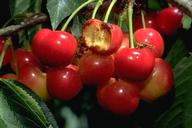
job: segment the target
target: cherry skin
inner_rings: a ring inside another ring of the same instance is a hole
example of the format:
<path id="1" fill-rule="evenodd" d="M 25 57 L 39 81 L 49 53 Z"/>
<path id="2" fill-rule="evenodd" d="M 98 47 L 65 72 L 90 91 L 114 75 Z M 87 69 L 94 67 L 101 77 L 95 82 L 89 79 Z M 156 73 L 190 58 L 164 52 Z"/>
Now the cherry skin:
<path id="1" fill-rule="evenodd" d="M 30 64 L 36 67 L 41 68 L 41 65 L 39 61 L 33 54 L 31 51 L 26 51 L 28 50 L 21 48 L 19 48 L 15 50 L 16 62 L 12 59 L 11 62 L 11 69 L 12 67 L 13 71 L 16 71 L 16 63 L 18 67 L 18 70 L 27 64 Z"/>
<path id="2" fill-rule="evenodd" d="M 152 51 L 156 57 L 161 57 L 163 55 L 164 51 L 164 42 L 163 38 L 159 32 L 152 28 L 141 28 L 134 32 L 135 41 L 139 44 L 149 45 L 149 47 L 151 46 Z"/>
<path id="3" fill-rule="evenodd" d="M 12 55 L 11 48 L 8 48 L 5 53 L 5 55 L 3 59 L 2 65 L 6 65 L 7 64 L 11 61 L 12 57 Z M 2 51 L 4 46 L 4 38 L 2 37 L 0 37 L 0 55 Z"/>
<path id="4" fill-rule="evenodd" d="M 135 49 L 137 48 L 124 48 L 116 54 L 115 55 L 114 62 L 115 60 L 115 74 L 120 78 L 124 79 L 137 81 L 144 80 L 149 76 L 153 69 L 155 62 L 155 58 L 153 54 L 149 48 Z"/>
<path id="5" fill-rule="evenodd" d="M 17 78 L 16 74 L 11 73 L 8 73 L 1 75 L 0 78 L 11 80 L 16 80 Z"/>
<path id="6" fill-rule="evenodd" d="M 169 8 L 162 9 L 159 13 L 156 20 L 158 28 L 158 32 L 159 31 L 163 34 L 168 35 L 172 35 L 176 33 L 179 28 L 181 28 L 182 23 L 182 19 L 183 15 L 181 11 L 176 7 L 167 7 Z"/>
<path id="7" fill-rule="evenodd" d="M 38 67 L 35 67 L 29 64 L 28 64 L 24 66 L 19 70 L 18 78 L 17 80 L 22 83 L 27 87 L 29 88 L 35 93 L 43 100 L 47 100 L 49 99 L 48 90 L 47 92 L 46 78 L 46 74 L 41 71 Z"/>
<path id="8" fill-rule="evenodd" d="M 138 107 L 140 98 L 139 97 L 139 92 L 137 88 L 135 87 L 138 86 L 134 84 L 121 81 L 109 81 L 111 82 L 107 82 L 100 86 L 99 87 L 97 90 L 97 98 L 98 102 L 101 106 L 105 108 L 111 112 L 115 114 L 126 115 L 131 114 L 136 111 L 136 110 Z"/>
<path id="9" fill-rule="evenodd" d="M 117 52 L 121 50 L 123 48 L 129 48 L 129 34 L 125 32 L 123 34 L 123 38 L 120 46 L 117 51 Z"/>
<path id="10" fill-rule="evenodd" d="M 173 72 L 171 66 L 164 60 L 160 58 L 156 58 L 155 61 L 155 66 L 151 74 L 145 82 L 145 86 L 143 90 L 142 89 L 140 96 L 141 94 L 141 99 L 145 100 L 150 102 L 156 100 L 161 97 L 166 95 L 172 89 L 173 85 Z"/>
<path id="11" fill-rule="evenodd" d="M 150 28 L 157 29 L 156 22 L 157 13 L 155 12 L 148 12 L 147 14 L 146 12 L 145 19 L 145 26 L 146 28 Z M 134 22 L 133 27 L 134 31 L 138 31 L 136 30 L 143 28 L 141 14 L 137 15 L 135 15 L 133 20 Z"/>
<path id="12" fill-rule="evenodd" d="M 117 51 L 118 47 L 119 48 L 123 38 L 123 33 L 120 27 L 114 24 L 111 24 L 105 23 L 102 21 L 95 19 L 91 19 L 87 21 L 86 21 L 83 26 L 82 35 L 82 41 L 85 45 L 87 47 L 95 53 L 103 55 L 110 55 Z"/>
<path id="13" fill-rule="evenodd" d="M 101 83 L 105 81 L 108 81 L 111 76 L 113 75 L 114 71 L 114 61 L 112 56 L 103 56 L 99 55 L 89 52 L 88 52 L 81 57 L 79 61 L 79 70 L 82 80 L 85 85 L 92 86 L 99 85 L 97 84 Z"/>
<path id="14" fill-rule="evenodd" d="M 49 66 L 66 66 L 71 63 L 72 60 L 77 50 L 77 42 L 76 40 L 70 33 L 62 31 L 52 31 L 48 29 L 42 29 L 36 33 L 33 38 L 32 43 L 32 51 L 34 54 L 41 62 L 42 63 Z"/>
<path id="15" fill-rule="evenodd" d="M 65 68 L 65 67 L 63 68 L 53 68 L 48 70 L 47 75 L 47 83 L 48 91 L 51 96 L 55 98 L 57 98 L 61 100 L 68 101 L 66 100 L 71 100 L 73 98 L 78 95 L 82 88 L 82 84 L 80 76 L 78 72 L 70 68 Z"/>

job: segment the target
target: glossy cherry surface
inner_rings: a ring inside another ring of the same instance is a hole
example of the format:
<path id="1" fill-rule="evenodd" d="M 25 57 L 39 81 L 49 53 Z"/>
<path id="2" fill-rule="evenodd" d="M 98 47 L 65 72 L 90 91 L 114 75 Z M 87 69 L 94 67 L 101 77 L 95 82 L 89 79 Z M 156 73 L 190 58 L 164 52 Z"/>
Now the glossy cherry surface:
<path id="1" fill-rule="evenodd" d="M 160 58 L 156 58 L 155 61 L 155 66 L 151 74 L 147 80 L 145 80 L 145 86 L 143 90 L 141 92 L 141 98 L 144 100 L 148 101 L 152 101 L 156 100 L 162 96 L 164 96 L 172 89 L 173 85 L 173 72 L 171 66 L 164 60 Z"/>
<path id="2" fill-rule="evenodd" d="M 82 88 L 82 84 L 80 76 L 78 72 L 70 68 L 65 68 L 66 67 L 62 68 L 53 68 L 48 70 L 47 75 L 47 85 L 49 94 L 54 98 L 57 98 L 61 100 L 70 100 L 76 96 L 77 96 L 79 92 L 80 92 Z"/>
<path id="3" fill-rule="evenodd" d="M 162 34 L 169 35 L 175 34 L 179 28 L 181 28 L 182 23 L 182 19 L 183 15 L 182 11 L 178 9 L 179 8 L 172 6 L 174 7 L 168 7 L 164 9 L 160 10 L 159 14 L 158 14 L 157 18 L 156 22 L 157 20 L 158 32 L 159 30 Z"/>
<path id="4" fill-rule="evenodd" d="M 18 67 L 18 69 L 19 69 L 26 65 L 26 64 L 30 64 L 36 67 L 41 68 L 41 64 L 37 58 L 36 59 L 36 55 L 35 57 L 32 52 L 22 48 L 19 48 L 15 50 L 16 62 L 15 62 L 13 58 L 11 61 L 11 67 L 15 72 L 16 70 L 16 63 Z"/>
<path id="5" fill-rule="evenodd" d="M 49 96 L 47 89 L 46 78 L 46 74 L 41 71 L 40 69 L 29 64 L 28 64 L 24 66 L 19 70 L 18 78 L 17 80 L 22 83 L 33 91 L 40 97 L 44 100 L 46 100 L 50 97 Z"/>
<path id="6" fill-rule="evenodd" d="M 115 74 L 118 76 L 123 79 L 132 80 L 144 80 L 149 76 L 153 69 L 155 61 L 155 58 L 153 54 L 149 48 L 135 49 L 137 48 L 123 48 L 122 50 L 118 52 L 115 56 Z"/>
<path id="7" fill-rule="evenodd" d="M 141 28 L 134 32 L 135 41 L 139 44 L 149 45 L 149 47 L 151 47 L 153 54 L 154 52 L 155 57 L 161 57 L 163 55 L 164 51 L 164 42 L 163 38 L 159 32 L 152 28 Z"/>
<path id="8" fill-rule="evenodd" d="M 114 71 L 114 61 L 112 57 L 113 56 L 103 56 L 91 53 L 92 52 L 88 52 L 81 57 L 79 61 L 79 71 L 84 84 L 91 86 L 96 85 L 102 82 L 107 81 L 113 75 Z"/>
<path id="9" fill-rule="evenodd" d="M 97 91 L 97 98 L 100 105 L 104 107 L 108 110 L 115 114 L 125 115 L 133 113 L 137 108 L 138 107 L 140 98 L 139 97 L 139 92 L 137 88 L 134 87 L 137 86 L 131 83 L 127 83 L 122 81 L 114 81 L 112 82 L 108 82 L 103 85 L 100 86 Z"/>
<path id="10" fill-rule="evenodd" d="M 33 38 L 32 43 L 32 50 L 35 56 L 44 64 L 50 66 L 65 66 L 71 63 L 72 60 L 77 50 L 77 42 L 75 38 L 70 33 L 62 31 L 52 31 L 48 29 L 41 29 L 41 30 L 37 32 Z"/>

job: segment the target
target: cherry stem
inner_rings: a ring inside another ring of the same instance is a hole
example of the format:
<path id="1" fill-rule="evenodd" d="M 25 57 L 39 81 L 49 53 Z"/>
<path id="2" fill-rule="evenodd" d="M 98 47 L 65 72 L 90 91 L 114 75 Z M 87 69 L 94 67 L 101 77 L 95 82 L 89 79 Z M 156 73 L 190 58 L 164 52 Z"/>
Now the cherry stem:
<path id="1" fill-rule="evenodd" d="M 98 0 L 92 14 L 92 18 L 93 20 L 96 16 L 96 14 L 99 8 L 102 4 L 104 0 Z"/>
<path id="2" fill-rule="evenodd" d="M 129 37 L 130 42 L 130 46 L 131 48 L 135 48 L 134 38 L 133 31 L 133 6 L 134 0 L 131 0 L 128 4 L 128 19 L 129 25 L 128 23 L 129 33 L 130 36 Z"/>
<path id="3" fill-rule="evenodd" d="M 79 6 L 69 17 L 61 29 L 61 31 L 65 31 L 67 27 L 70 22 L 79 11 L 86 6 L 91 3 L 97 1 L 95 0 L 89 0 Z"/>
<path id="4" fill-rule="evenodd" d="M 7 50 L 10 45 L 10 41 L 7 39 L 4 44 L 3 47 L 2 51 L 0 55 L 0 70 L 2 67 L 3 60 Z"/>
<path id="5" fill-rule="evenodd" d="M 12 56 L 13 62 L 15 62 L 16 68 L 16 72 L 15 70 L 16 76 L 18 76 L 18 71 L 19 73 L 18 66 L 15 52 L 13 45 L 13 43 L 11 39 L 12 38 L 8 38 L 8 41 L 10 45 Z"/>
<path id="6" fill-rule="evenodd" d="M 143 28 L 146 28 L 145 18 L 144 11 L 142 9 L 141 12 L 142 25 Z"/>
<path id="7" fill-rule="evenodd" d="M 110 13 L 113 7 L 117 1 L 118 0 L 112 0 L 112 1 L 109 6 L 107 10 L 106 14 L 104 18 L 104 22 L 106 22 L 107 24 L 109 17 Z"/>
<path id="8" fill-rule="evenodd" d="M 118 19 L 118 24 L 120 27 L 121 28 L 122 28 L 123 20 L 123 15 L 120 15 Z"/>

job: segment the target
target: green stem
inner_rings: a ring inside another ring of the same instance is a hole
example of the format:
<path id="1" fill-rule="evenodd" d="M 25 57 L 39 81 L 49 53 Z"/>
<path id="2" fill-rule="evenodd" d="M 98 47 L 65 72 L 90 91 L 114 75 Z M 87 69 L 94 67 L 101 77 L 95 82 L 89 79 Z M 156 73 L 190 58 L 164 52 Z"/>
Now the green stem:
<path id="1" fill-rule="evenodd" d="M 128 23 L 129 30 L 129 34 L 130 36 L 129 35 L 130 46 L 131 48 L 135 48 L 134 40 L 133 29 L 133 3 L 135 2 L 131 1 L 130 1 L 128 5 L 128 17 L 129 25 Z"/>
<path id="2" fill-rule="evenodd" d="M 17 77 L 18 77 L 18 73 L 19 73 L 17 60 L 15 52 L 13 45 L 13 41 L 12 43 L 11 39 L 9 39 L 11 51 L 12 52 L 12 56 L 13 62 L 15 62 L 16 67 L 16 71 L 15 72 Z"/>
<path id="3" fill-rule="evenodd" d="M 106 14 L 104 18 L 104 22 L 108 22 L 109 16 L 112 9 L 114 5 L 117 1 L 118 0 L 112 0 L 112 1 L 109 6 L 107 10 Z"/>
<path id="4" fill-rule="evenodd" d="M 103 1 L 104 0 L 98 0 L 96 5 L 93 11 L 92 15 L 92 19 L 94 19 L 96 16 L 96 14 L 100 6 L 102 5 Z"/>
<path id="5" fill-rule="evenodd" d="M 10 43 L 8 39 L 7 39 L 4 44 L 3 47 L 2 51 L 0 55 L 0 69 L 1 69 L 4 57 L 8 48 L 10 45 Z"/>
<path id="6" fill-rule="evenodd" d="M 145 19 L 144 11 L 142 9 L 141 12 L 142 25 L 143 28 L 146 28 Z"/>
<path id="7" fill-rule="evenodd" d="M 89 0 L 87 1 L 78 7 L 69 17 L 61 29 L 61 31 L 65 31 L 69 23 L 80 10 L 89 4 L 96 1 L 97 0 Z"/>
<path id="8" fill-rule="evenodd" d="M 118 24 L 120 27 L 121 28 L 122 28 L 123 20 L 123 15 L 120 15 L 118 19 Z"/>

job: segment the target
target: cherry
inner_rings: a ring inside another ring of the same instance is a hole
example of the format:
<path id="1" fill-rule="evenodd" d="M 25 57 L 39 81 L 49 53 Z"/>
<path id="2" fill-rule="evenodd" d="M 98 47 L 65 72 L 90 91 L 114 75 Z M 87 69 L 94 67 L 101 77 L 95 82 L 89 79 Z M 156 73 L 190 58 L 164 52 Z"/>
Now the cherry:
<path id="1" fill-rule="evenodd" d="M 129 34 L 125 32 L 124 31 L 123 36 L 122 43 L 121 44 L 117 51 L 117 52 L 121 50 L 121 49 L 127 47 L 125 48 L 129 48 Z"/>
<path id="2" fill-rule="evenodd" d="M 163 55 L 164 49 L 164 42 L 163 38 L 159 32 L 152 28 L 141 28 L 134 32 L 135 41 L 140 44 L 145 44 L 151 46 L 152 46 L 152 51 L 156 57 L 161 57 Z"/>
<path id="3" fill-rule="evenodd" d="M 3 59 L 2 65 L 6 65 L 7 64 L 11 61 L 12 57 L 12 55 L 11 48 L 8 48 L 5 53 L 5 55 Z M 2 37 L 0 37 L 0 55 L 2 51 L 4 46 L 4 38 Z"/>
<path id="4" fill-rule="evenodd" d="M 149 48 L 143 48 L 139 49 L 135 48 L 123 48 L 116 54 L 115 55 L 115 59 L 114 57 L 115 63 L 115 74 L 118 76 L 123 79 L 139 81 L 141 80 L 145 80 L 149 76 L 153 69 L 155 61 L 155 58 L 153 54 Z"/>
<path id="5" fill-rule="evenodd" d="M 141 92 L 141 98 L 146 101 L 152 101 L 156 100 L 162 96 L 165 96 L 170 91 L 173 86 L 173 72 L 171 66 L 164 60 L 160 58 L 156 58 L 155 61 L 155 65 L 153 70 L 151 74 L 145 82 L 145 86 L 143 90 Z"/>
<path id="6" fill-rule="evenodd" d="M 182 11 L 180 10 L 176 7 L 168 7 L 166 8 L 161 10 L 158 15 L 156 20 L 158 27 L 158 31 L 159 31 L 163 34 L 168 35 L 172 35 L 176 33 L 179 28 L 181 28 L 182 23 L 182 19 L 183 15 Z"/>
<path id="7" fill-rule="evenodd" d="M 12 59 L 11 62 L 11 67 L 15 72 L 16 70 L 16 63 L 18 67 L 18 70 L 27 64 L 30 64 L 36 67 L 41 68 L 41 65 L 39 61 L 36 57 L 36 55 L 35 57 L 31 51 L 26 51 L 28 50 L 21 48 L 19 48 L 15 50 L 16 62 Z"/>
<path id="8" fill-rule="evenodd" d="M 47 89 L 46 80 L 46 74 L 41 71 L 38 67 L 35 67 L 29 64 L 26 64 L 26 65 L 21 68 L 20 68 L 18 76 L 18 79 L 17 80 L 25 85 L 25 86 L 29 88 L 38 95 L 38 96 L 44 100 L 47 100 L 49 97 Z"/>
<path id="9" fill-rule="evenodd" d="M 77 71 L 70 68 L 65 68 L 65 67 L 63 68 L 53 68 L 48 70 L 47 75 L 47 85 L 49 94 L 53 97 L 56 98 L 63 100 L 70 100 L 76 96 L 77 96 L 79 92 L 80 92 L 82 88 L 82 84 L 80 76 L 78 72 Z"/>
<path id="10" fill-rule="evenodd" d="M 79 71 L 84 84 L 87 85 L 91 86 L 96 85 L 105 81 L 109 81 L 107 80 L 113 75 L 114 71 L 114 61 L 112 56 L 103 56 L 99 55 L 89 52 L 88 52 L 82 56 L 79 61 Z"/>
<path id="11" fill-rule="evenodd" d="M 1 75 L 0 78 L 7 79 L 11 80 L 9 79 L 13 80 L 16 80 L 17 78 L 16 74 L 11 73 L 8 73 Z"/>
<path id="12" fill-rule="evenodd" d="M 123 34 L 121 28 L 118 26 L 114 24 L 111 24 L 105 23 L 102 21 L 95 19 L 91 19 L 87 21 L 86 21 L 83 26 L 82 35 L 82 41 L 85 45 L 86 46 L 94 52 L 98 54 L 106 55 L 110 55 L 117 51 L 118 47 L 119 48 L 123 38 Z"/>
<path id="13" fill-rule="evenodd" d="M 130 82 L 131 83 L 129 83 L 122 81 L 111 80 L 99 86 L 97 90 L 97 99 L 99 104 L 103 107 L 115 114 L 126 115 L 135 112 L 138 107 L 140 98 L 139 97 L 139 92 L 137 88 L 136 87 L 137 85 Z"/>
<path id="14" fill-rule="evenodd" d="M 77 42 L 75 38 L 70 33 L 62 31 L 52 31 L 48 29 L 42 29 L 36 33 L 33 38 L 32 43 L 32 51 L 37 58 L 44 64 L 50 66 L 66 66 L 71 63 L 72 60 L 77 50 Z"/>
<path id="15" fill-rule="evenodd" d="M 146 28 L 150 28 L 157 29 L 156 22 L 157 13 L 155 12 L 148 12 L 147 14 L 146 12 L 145 19 L 145 26 Z M 137 30 L 143 28 L 141 15 L 139 14 L 140 15 L 135 15 L 133 21 L 134 21 L 133 28 L 135 32 Z"/>

